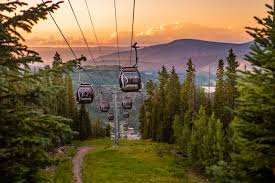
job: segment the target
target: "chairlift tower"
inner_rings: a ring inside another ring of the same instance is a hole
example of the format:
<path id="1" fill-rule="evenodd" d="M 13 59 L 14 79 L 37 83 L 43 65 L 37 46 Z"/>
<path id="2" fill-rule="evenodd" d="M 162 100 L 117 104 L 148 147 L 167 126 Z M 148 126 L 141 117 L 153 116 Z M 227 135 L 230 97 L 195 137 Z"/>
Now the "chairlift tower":
<path id="1" fill-rule="evenodd" d="M 115 136 L 114 141 L 114 145 L 118 145 L 119 143 L 118 144 L 119 132 L 119 127 L 118 112 L 117 97 L 118 93 L 122 93 L 122 91 L 120 91 L 120 87 L 117 85 L 101 85 L 102 87 L 106 89 L 106 91 L 111 92 L 113 94 L 114 110 L 115 113 L 114 118 L 115 118 L 114 121 Z"/>
<path id="2" fill-rule="evenodd" d="M 118 117 L 118 103 L 117 98 L 119 93 L 126 93 L 122 91 L 121 90 L 119 85 L 101 85 L 102 88 L 106 89 L 106 91 L 111 92 L 113 94 L 114 110 L 115 115 L 114 116 L 114 128 L 115 132 L 114 145 L 119 145 L 119 134 L 120 128 L 123 131 L 123 127 L 121 128 L 120 127 L 120 123 Z M 142 90 L 137 93 L 146 93 L 146 90 Z M 122 134 L 123 133 L 122 131 L 121 136 Z"/>

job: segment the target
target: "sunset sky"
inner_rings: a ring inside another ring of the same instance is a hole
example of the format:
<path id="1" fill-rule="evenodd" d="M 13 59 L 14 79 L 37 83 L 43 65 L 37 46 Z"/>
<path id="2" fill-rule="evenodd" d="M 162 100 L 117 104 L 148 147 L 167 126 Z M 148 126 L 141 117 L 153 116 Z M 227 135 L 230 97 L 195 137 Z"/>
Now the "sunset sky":
<path id="1" fill-rule="evenodd" d="M 239 43 L 244 42 L 252 40 L 245 32 L 245 26 L 256 26 L 253 16 L 257 16 L 262 17 L 266 16 L 266 9 L 264 4 L 268 3 L 271 4 L 273 0 L 136 0 L 135 41 L 142 45 L 148 45 L 168 42 L 173 40 L 186 38 L 199 39 L 214 41 Z M 102 45 L 115 45 L 115 24 L 113 0 L 87 0 L 92 16 L 97 33 Z M 53 22 L 50 18 L 46 21 L 42 21 L 34 27 L 32 34 L 26 36 L 26 41 L 29 46 L 65 46 L 65 43 L 59 33 Z M 67 0 L 62 3 L 61 8 L 53 14 L 72 46 L 83 46 L 84 43 L 70 8 Z M 129 45 L 131 25 L 133 0 L 117 0 L 118 25 L 119 35 L 119 41 L 121 45 Z M 84 0 L 71 0 L 73 6 L 76 12 L 78 18 L 90 45 L 95 47 L 95 41 Z M 40 0 L 26 0 L 31 6 L 41 2 Z"/>

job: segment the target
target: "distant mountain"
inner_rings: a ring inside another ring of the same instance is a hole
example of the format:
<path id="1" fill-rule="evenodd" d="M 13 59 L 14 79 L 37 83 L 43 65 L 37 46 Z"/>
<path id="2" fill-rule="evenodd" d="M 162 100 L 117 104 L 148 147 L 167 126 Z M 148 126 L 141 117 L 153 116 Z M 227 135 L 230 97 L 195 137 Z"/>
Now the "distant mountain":
<path id="1" fill-rule="evenodd" d="M 53 62 L 53 57 L 56 52 L 58 52 L 61 56 L 64 61 L 71 60 L 69 59 L 74 59 L 74 57 L 68 47 L 31 47 L 33 48 L 30 48 L 39 53 L 43 60 L 45 64 L 51 64 L 52 60 Z M 76 55 L 80 57 L 82 55 L 86 56 L 88 60 L 91 60 L 88 50 L 86 47 L 73 47 L 73 49 L 76 54 Z M 101 47 L 102 55 L 112 54 L 112 53 L 116 52 L 117 48 L 115 47 L 111 47 L 103 46 L 105 47 Z M 98 47 L 91 47 L 90 49 L 95 59 L 96 58 L 101 56 L 99 51 Z M 122 47 L 119 49 L 122 51 L 124 51 L 128 48 Z"/>
<path id="2" fill-rule="evenodd" d="M 186 63 L 190 57 L 195 65 L 197 70 L 208 72 L 208 66 L 211 66 L 211 71 L 213 74 L 216 70 L 217 61 L 220 59 L 225 59 L 230 48 L 232 48 L 237 56 L 237 58 L 243 68 L 245 64 L 249 69 L 249 64 L 243 61 L 244 55 L 248 53 L 252 42 L 249 42 L 240 44 L 228 43 L 214 42 L 190 39 L 180 39 L 168 43 L 143 47 L 138 50 L 139 64 L 139 68 L 146 71 L 151 70 L 156 71 L 160 69 L 163 64 L 170 69 L 174 65 L 178 73 L 183 73 L 186 67 Z M 118 65 L 118 56 L 116 47 L 102 47 L 102 54 L 100 55 L 97 47 L 92 47 L 90 48 L 97 63 L 97 65 Z M 54 55 L 56 51 L 60 53 L 64 61 L 71 59 L 73 59 L 73 55 L 68 48 L 38 47 L 34 47 L 33 49 L 38 52 L 44 61 L 44 64 L 37 64 L 40 66 L 47 64 L 51 64 Z M 84 47 L 75 47 L 74 50 L 79 57 L 82 54 L 87 57 L 87 61 L 82 64 L 88 66 L 93 66 L 94 64 L 90 57 L 88 50 Z M 124 47 L 120 47 L 120 60 L 122 65 L 127 66 L 129 65 L 129 61 L 130 53 L 129 48 Z M 132 64 L 135 58 L 135 53 L 133 49 L 132 56 Z"/>
<path id="3" fill-rule="evenodd" d="M 244 55 L 248 53 L 252 42 L 242 43 L 243 44 L 226 43 L 205 41 L 201 40 L 187 39 L 179 39 L 181 40 L 176 40 L 169 43 L 150 46 L 142 48 L 138 50 L 139 62 L 139 66 L 141 70 L 159 70 L 162 65 L 164 65 L 170 68 L 174 65 L 178 72 L 182 72 L 184 69 L 185 71 L 186 63 L 190 57 L 192 59 L 197 69 L 207 71 L 208 65 L 215 67 L 218 60 L 221 59 L 225 59 L 228 53 L 228 50 L 232 48 L 237 56 L 237 59 L 242 63 Z M 118 59 L 117 53 L 112 53 L 95 59 L 101 64 L 106 65 L 113 65 L 118 63 Z M 120 53 L 120 58 L 122 65 L 129 65 L 130 51 L 127 50 Z M 135 58 L 135 53 L 133 49 L 132 64 Z M 92 64 L 91 62 L 86 62 L 87 65 Z"/>

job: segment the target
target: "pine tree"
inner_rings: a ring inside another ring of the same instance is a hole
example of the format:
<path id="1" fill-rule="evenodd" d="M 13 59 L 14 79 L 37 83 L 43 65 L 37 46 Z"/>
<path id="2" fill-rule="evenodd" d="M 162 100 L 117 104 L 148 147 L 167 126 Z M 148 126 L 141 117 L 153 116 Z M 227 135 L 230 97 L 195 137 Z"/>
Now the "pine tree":
<path id="1" fill-rule="evenodd" d="M 56 52 L 53 58 L 53 64 L 52 62 L 53 67 L 57 67 L 62 65 L 62 59 L 59 53 L 57 52 Z"/>
<path id="2" fill-rule="evenodd" d="M 197 86 L 196 91 L 196 97 L 195 102 L 196 102 L 195 104 L 196 108 L 196 112 L 198 112 L 201 106 L 206 107 L 204 108 L 208 107 L 207 104 L 206 92 L 205 91 L 203 88 L 198 88 Z"/>
<path id="3" fill-rule="evenodd" d="M 214 115 L 213 113 L 209 118 L 209 120 L 207 124 L 206 130 L 203 136 L 203 141 L 202 145 L 203 157 L 204 160 L 203 164 L 204 168 L 215 164 L 219 161 L 223 160 L 224 146 L 224 142 L 223 138 L 224 136 L 222 126 L 222 124 L 219 119 L 217 120 Z"/>
<path id="4" fill-rule="evenodd" d="M 41 62 L 41 59 L 35 51 L 29 49 L 24 43 L 24 37 L 21 35 L 22 31 L 29 33 L 31 32 L 33 25 L 37 24 L 39 20 L 46 19 L 47 12 L 53 12 L 59 7 L 59 3 L 46 2 L 30 8 L 26 9 L 27 3 L 17 0 L 18 1 L 0 2 L 0 9 L 0 79 L 0 121 L 1 125 L 0 132 L 1 149 L 0 154 L 0 182 L 42 182 L 38 172 L 42 168 L 52 165 L 55 161 L 46 153 L 61 144 L 64 138 L 71 139 L 73 134 L 69 126 L 70 120 L 57 116 L 46 114 L 47 112 L 41 103 L 44 99 L 53 97 L 57 90 L 55 86 L 45 85 L 44 81 L 53 78 L 57 72 L 59 74 L 70 71 L 76 65 L 78 61 L 71 61 L 61 67 L 52 69 L 48 68 L 42 68 L 38 71 L 32 72 L 29 66 L 30 63 Z"/>
<path id="5" fill-rule="evenodd" d="M 158 132 L 160 131 L 160 122 L 163 118 L 163 116 L 161 116 L 159 112 L 160 112 L 159 99 L 160 101 L 159 90 L 157 89 L 155 89 L 155 93 L 153 98 L 152 99 L 152 113 L 151 117 L 152 125 L 151 138 L 155 141 L 157 141 L 159 138 Z"/>
<path id="6" fill-rule="evenodd" d="M 224 72 L 224 63 L 222 59 L 218 62 L 217 74 L 216 72 L 217 77 L 216 84 L 216 88 L 214 98 L 213 107 L 213 111 L 215 114 L 215 116 L 223 122 L 224 122 L 225 118 L 225 114 L 224 110 L 225 106 L 225 89 Z"/>
<path id="7" fill-rule="evenodd" d="M 182 143 L 186 145 L 184 149 L 187 153 L 190 140 L 191 131 L 192 127 L 192 124 L 195 118 L 196 112 L 196 106 L 195 83 L 195 69 L 191 59 L 189 59 L 187 63 L 187 73 L 186 78 L 183 83 L 181 89 L 181 114 L 183 121 L 183 132 Z"/>
<path id="8" fill-rule="evenodd" d="M 55 97 L 52 99 L 51 99 L 54 104 L 54 106 L 55 114 L 57 115 L 66 117 L 66 105 L 65 101 L 66 99 L 66 95 L 63 95 L 66 93 L 65 88 L 64 74 L 62 73 L 58 73 L 52 78 L 52 82 L 50 82 L 54 85 L 59 86 L 59 92 L 57 92 Z M 62 59 L 59 53 L 57 52 L 56 52 L 53 58 L 53 68 L 63 67 L 62 66 Z"/>
<path id="9" fill-rule="evenodd" d="M 167 80 L 166 91 L 166 101 L 164 115 L 164 120 L 166 124 L 165 129 L 164 141 L 166 142 L 173 143 L 174 141 L 173 129 L 172 128 L 174 119 L 176 114 L 180 114 L 180 84 L 179 79 L 175 71 L 174 67 L 173 66 L 168 82 Z"/>
<path id="10" fill-rule="evenodd" d="M 181 115 L 176 115 L 174 120 L 173 123 L 173 129 L 175 141 L 179 147 L 180 150 L 183 154 L 183 151 L 182 151 L 184 148 L 186 144 L 183 143 L 183 126 L 184 128 L 183 123 L 183 121 L 180 116 Z"/>
<path id="11" fill-rule="evenodd" d="M 196 105 L 195 96 L 196 98 L 195 91 L 195 69 L 191 59 L 189 59 L 187 63 L 187 75 L 185 81 L 184 81 L 182 86 L 181 93 L 182 98 L 181 101 L 183 102 L 182 106 L 183 108 L 182 113 L 185 119 L 185 123 L 190 126 L 190 130 L 191 128 L 192 120 L 194 119 L 196 111 L 196 108 L 195 103 Z"/>
<path id="12" fill-rule="evenodd" d="M 142 139 L 144 139 L 144 135 L 145 121 L 146 121 L 145 116 L 145 109 L 144 104 L 143 104 L 140 109 L 139 114 L 139 131 L 141 135 Z"/>
<path id="13" fill-rule="evenodd" d="M 158 79 L 160 83 L 160 88 L 163 88 L 163 90 L 167 82 L 169 77 L 169 73 L 168 73 L 166 68 L 164 67 L 166 66 L 162 66 L 162 70 L 157 74 L 159 75 Z"/>
<path id="14" fill-rule="evenodd" d="M 237 164 L 237 172 L 244 172 L 241 178 L 245 179 L 250 182 L 275 182 L 275 121 L 275 73 L 275 16 L 275 1 L 274 3 L 274 7 L 267 5 L 268 11 L 268 15 L 265 19 L 255 18 L 261 27 L 257 28 L 248 28 L 248 33 L 255 39 L 250 54 L 246 56 L 246 60 L 252 64 L 254 70 L 250 71 L 242 72 L 238 88 L 241 96 L 237 100 L 237 107 L 236 112 L 238 119 L 235 125 L 236 134 L 235 143 L 238 151 L 232 154 L 233 164 Z"/>
<path id="15" fill-rule="evenodd" d="M 164 136 L 166 128 L 166 124 L 164 118 L 164 113 L 166 102 L 166 92 L 165 90 L 169 75 L 164 65 L 159 73 L 159 75 L 158 79 L 160 83 L 159 85 L 159 89 L 157 95 L 159 98 L 159 100 L 156 99 L 155 107 L 159 106 L 156 112 L 156 115 L 158 116 L 155 117 L 158 122 L 159 126 L 158 124 L 157 134 L 158 133 L 157 137 L 156 137 L 158 141 L 164 141 Z"/>
<path id="16" fill-rule="evenodd" d="M 79 138 L 80 140 L 84 140 L 91 136 L 91 122 L 89 117 L 89 113 L 87 112 L 84 104 L 82 104 L 79 110 L 78 114 L 79 118 L 78 116 L 79 128 L 78 127 Z"/>
<path id="17" fill-rule="evenodd" d="M 213 164 L 217 163 L 219 161 L 224 160 L 225 147 L 224 136 L 223 126 L 220 120 L 220 119 L 211 120 L 214 131 L 213 129 L 213 142 L 212 146 L 213 156 L 212 160 L 215 162 Z"/>
<path id="18" fill-rule="evenodd" d="M 225 100 L 227 109 L 224 117 L 223 122 L 225 128 L 228 127 L 228 126 L 232 119 L 233 121 L 233 116 L 231 111 L 235 109 L 235 101 L 238 96 L 237 86 L 237 76 L 236 72 L 239 65 L 238 61 L 236 61 L 236 56 L 233 51 L 232 48 L 231 50 L 230 48 L 228 57 L 226 58 L 227 62 L 226 73 L 225 72 L 226 77 L 225 84 Z"/>
<path id="19" fill-rule="evenodd" d="M 111 137 L 111 127 L 109 123 L 106 127 L 106 137 Z"/>
<path id="20" fill-rule="evenodd" d="M 237 107 L 235 111 L 236 116 L 230 125 L 229 131 L 231 148 L 231 158 L 227 162 L 221 161 L 216 165 L 209 168 L 209 173 L 220 181 L 234 183 L 238 182 L 255 183 L 259 182 L 271 183 L 275 181 L 275 175 L 274 171 L 275 167 L 275 120 L 275 98 L 274 94 L 275 88 L 275 61 L 274 57 L 275 53 L 275 12 L 274 10 L 275 4 L 274 0 L 274 7 L 267 5 L 268 10 L 268 14 L 267 18 L 262 19 L 254 17 L 261 27 L 259 28 L 247 28 L 250 35 L 255 39 L 249 55 L 246 55 L 246 60 L 252 64 L 252 71 L 245 71 L 240 73 L 238 84 L 238 90 L 240 95 L 236 101 Z"/>
<path id="21" fill-rule="evenodd" d="M 102 124 L 102 123 L 99 118 L 94 122 L 92 124 L 92 137 L 95 138 L 101 138 L 106 136 L 106 127 L 105 129 L 103 125 Z"/>
<path id="22" fill-rule="evenodd" d="M 207 132 L 208 117 L 205 111 L 204 107 L 201 106 L 201 107 L 195 121 L 194 120 L 194 125 L 193 125 L 190 139 L 190 143 L 188 151 L 188 156 L 190 163 L 194 166 L 198 168 L 202 168 L 203 167 L 203 163 L 205 159 L 204 157 L 203 144 L 203 138 Z"/>
<path id="23" fill-rule="evenodd" d="M 147 98 L 144 102 L 145 116 L 144 126 L 143 137 L 146 138 L 152 138 L 153 123 L 152 118 L 152 113 L 153 101 L 155 90 L 155 86 L 152 80 L 149 80 L 147 83 L 146 88 L 148 97 Z"/>
<path id="24" fill-rule="evenodd" d="M 65 117 L 69 118 L 73 120 L 73 123 L 71 125 L 72 129 L 76 131 L 80 128 L 79 127 L 78 125 L 81 123 L 78 121 L 77 107 L 76 104 L 76 100 L 74 96 L 73 91 L 72 80 L 70 74 L 66 74 L 65 81 L 66 90 L 64 96 L 65 94 Z"/>

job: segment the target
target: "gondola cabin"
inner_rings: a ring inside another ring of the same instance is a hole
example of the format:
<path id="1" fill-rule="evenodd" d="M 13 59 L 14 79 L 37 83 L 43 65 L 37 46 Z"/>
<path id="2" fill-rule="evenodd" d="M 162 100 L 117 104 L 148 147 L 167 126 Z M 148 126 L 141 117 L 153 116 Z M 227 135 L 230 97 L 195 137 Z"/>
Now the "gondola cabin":
<path id="1" fill-rule="evenodd" d="M 138 67 L 122 67 L 120 74 L 119 81 L 120 86 L 122 91 L 125 92 L 138 92 L 141 88 L 141 77 L 139 72 L 137 68 Z"/>
<path id="2" fill-rule="evenodd" d="M 132 99 L 129 97 L 125 97 L 122 102 L 122 105 L 124 109 L 131 109 L 132 107 Z"/>
<path id="3" fill-rule="evenodd" d="M 109 121 L 113 121 L 114 119 L 114 114 L 112 113 L 108 113 L 107 117 Z"/>
<path id="4" fill-rule="evenodd" d="M 80 104 L 85 104 L 92 103 L 94 98 L 94 92 L 91 84 L 87 83 L 81 83 L 78 88 L 77 91 L 76 95 L 77 101 Z"/>
<path id="5" fill-rule="evenodd" d="M 109 102 L 105 101 L 102 101 L 100 104 L 100 111 L 103 112 L 108 112 L 110 108 L 110 106 Z"/>
<path id="6" fill-rule="evenodd" d="M 123 112 L 123 118 L 129 118 L 129 113 L 127 112 Z"/>

